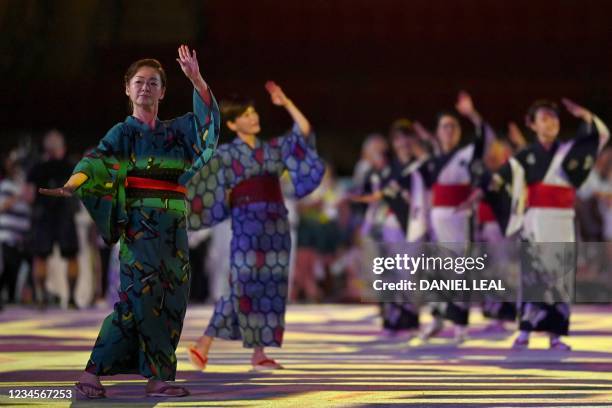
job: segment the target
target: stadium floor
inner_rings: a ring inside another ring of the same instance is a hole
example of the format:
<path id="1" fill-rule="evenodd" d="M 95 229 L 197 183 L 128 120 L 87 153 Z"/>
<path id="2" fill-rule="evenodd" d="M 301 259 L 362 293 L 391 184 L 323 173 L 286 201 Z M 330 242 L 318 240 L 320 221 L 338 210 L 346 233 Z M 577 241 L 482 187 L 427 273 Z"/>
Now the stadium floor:
<path id="1" fill-rule="evenodd" d="M 9 390 L 37 389 L 70 390 L 86 362 L 100 325 L 108 310 L 69 311 L 53 309 L 43 312 L 25 308 L 9 307 L 0 314 L 0 406 L 125 406 L 142 407 L 165 406 L 199 407 L 214 406 L 243 407 L 259 406 L 280 407 L 374 406 L 457 407 L 521 407 L 550 406 L 561 407 L 612 406 L 612 306 L 575 306 L 572 318 L 572 335 L 568 341 L 573 346 L 573 352 L 554 352 L 546 349 L 547 339 L 543 336 L 533 336 L 531 349 L 519 352 L 509 350 L 515 333 L 489 334 L 483 331 L 485 322 L 476 311 L 472 314 L 468 341 L 459 346 L 452 344 L 450 330 L 445 331 L 440 338 L 425 344 L 415 339 L 381 337 L 376 305 L 291 305 L 288 309 L 284 348 L 269 351 L 269 355 L 285 365 L 286 369 L 271 373 L 250 373 L 249 354 L 238 342 L 216 341 L 211 351 L 209 365 L 204 373 L 195 371 L 187 360 L 185 347 L 203 331 L 212 310 L 211 305 L 190 305 L 178 353 L 178 379 L 192 391 L 191 397 L 177 399 L 154 399 L 143 396 L 144 379 L 134 376 L 107 377 L 103 383 L 107 388 L 107 399 L 102 401 L 9 399 Z"/>

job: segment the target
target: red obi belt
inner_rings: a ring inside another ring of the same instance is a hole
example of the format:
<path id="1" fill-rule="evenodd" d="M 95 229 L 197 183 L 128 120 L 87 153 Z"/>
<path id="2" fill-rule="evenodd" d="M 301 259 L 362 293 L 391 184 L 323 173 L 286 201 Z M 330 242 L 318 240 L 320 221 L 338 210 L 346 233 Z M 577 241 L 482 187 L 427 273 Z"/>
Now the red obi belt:
<path id="1" fill-rule="evenodd" d="M 231 207 L 241 206 L 257 202 L 266 202 L 283 203 L 283 197 L 278 176 L 271 175 L 261 175 L 252 177 L 243 181 L 235 186 L 230 193 L 230 203 Z"/>
<path id="2" fill-rule="evenodd" d="M 464 184 L 446 185 L 435 183 L 432 187 L 432 202 L 433 206 L 450 207 L 457 207 L 469 198 L 472 188 L 470 185 Z"/>
<path id="3" fill-rule="evenodd" d="M 533 208 L 573 208 L 575 200 L 575 189 L 570 187 L 555 185 L 549 185 L 541 183 L 536 183 L 528 186 L 528 195 L 527 206 Z"/>
<path id="4" fill-rule="evenodd" d="M 495 222 L 496 218 L 492 208 L 488 203 L 482 201 L 479 203 L 478 212 L 478 221 L 482 224 L 490 222 Z"/>
<path id="5" fill-rule="evenodd" d="M 125 185 L 130 197 L 156 197 L 158 196 L 162 198 L 184 198 L 187 191 L 186 187 L 176 183 L 160 180 L 148 178 L 127 176 Z"/>

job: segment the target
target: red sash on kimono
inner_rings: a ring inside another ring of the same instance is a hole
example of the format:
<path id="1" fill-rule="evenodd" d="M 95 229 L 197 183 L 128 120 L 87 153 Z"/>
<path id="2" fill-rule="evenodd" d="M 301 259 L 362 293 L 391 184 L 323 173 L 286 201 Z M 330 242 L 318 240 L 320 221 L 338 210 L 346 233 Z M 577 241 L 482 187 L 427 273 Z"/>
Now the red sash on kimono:
<path id="1" fill-rule="evenodd" d="M 147 178 L 138 177 L 134 177 L 128 176 L 126 179 L 126 188 L 131 189 L 153 190 L 180 193 L 184 195 L 187 191 L 186 187 L 183 186 L 176 183 L 165 181 Z"/>
<path id="2" fill-rule="evenodd" d="M 231 207 L 235 207 L 257 202 L 272 202 L 283 203 L 283 197 L 278 177 L 273 175 L 262 175 L 260 176 L 255 176 L 245 180 L 235 186 L 230 193 L 230 203 Z"/>
<path id="3" fill-rule="evenodd" d="M 481 224 L 487 223 L 488 222 L 492 222 L 496 221 L 496 218 L 492 208 L 488 203 L 482 201 L 479 203 L 478 212 L 478 219 Z"/>
<path id="4" fill-rule="evenodd" d="M 433 206 L 457 207 L 469 198 L 472 188 L 469 184 L 462 184 L 446 185 L 435 183 L 432 187 L 432 202 Z"/>
<path id="5" fill-rule="evenodd" d="M 555 185 L 548 185 L 540 182 L 528 186 L 528 207 L 559 208 L 573 208 L 575 200 L 575 189 L 570 187 Z"/>

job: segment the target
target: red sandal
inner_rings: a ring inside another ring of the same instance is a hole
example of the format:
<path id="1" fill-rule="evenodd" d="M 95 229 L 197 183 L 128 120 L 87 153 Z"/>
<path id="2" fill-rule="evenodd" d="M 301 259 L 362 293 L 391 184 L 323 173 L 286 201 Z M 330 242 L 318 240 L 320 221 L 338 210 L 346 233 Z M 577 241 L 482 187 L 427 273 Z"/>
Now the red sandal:
<path id="1" fill-rule="evenodd" d="M 203 356 L 198 350 L 195 346 L 192 346 L 188 347 L 188 353 L 189 359 L 192 365 L 198 369 L 203 371 L 206 367 L 208 360 L 207 356 Z"/>
<path id="2" fill-rule="evenodd" d="M 264 359 L 254 364 L 253 363 L 252 370 L 255 371 L 268 371 L 280 369 L 284 369 L 284 367 L 272 359 Z"/>

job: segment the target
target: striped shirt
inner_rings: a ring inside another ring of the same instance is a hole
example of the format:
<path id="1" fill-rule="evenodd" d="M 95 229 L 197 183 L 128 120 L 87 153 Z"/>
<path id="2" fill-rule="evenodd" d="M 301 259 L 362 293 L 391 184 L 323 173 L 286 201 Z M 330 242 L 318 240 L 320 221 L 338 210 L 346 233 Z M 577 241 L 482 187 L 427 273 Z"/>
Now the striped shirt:
<path id="1" fill-rule="evenodd" d="M 30 205 L 24 200 L 19 199 L 13 206 L 0 213 L 0 243 L 7 244 L 13 246 L 23 243 L 30 228 Z M 7 178 L 0 182 L 0 209 L 6 201 L 20 194 L 22 186 Z"/>

